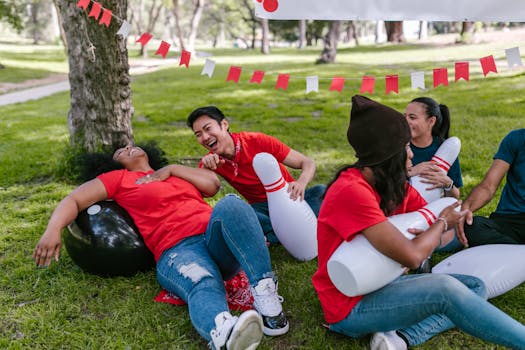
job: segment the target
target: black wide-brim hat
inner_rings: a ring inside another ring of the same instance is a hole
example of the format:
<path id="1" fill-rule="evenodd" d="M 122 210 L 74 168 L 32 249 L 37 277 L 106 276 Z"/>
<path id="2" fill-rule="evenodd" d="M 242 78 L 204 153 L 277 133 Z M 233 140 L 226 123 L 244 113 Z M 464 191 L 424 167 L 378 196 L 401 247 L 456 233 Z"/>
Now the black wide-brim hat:
<path id="1" fill-rule="evenodd" d="M 364 96 L 358 95 L 352 96 L 352 106 L 350 116 L 350 122 L 347 133 L 347 137 L 348 141 L 355 151 L 358 159 L 355 165 L 362 166 L 369 166 L 376 165 L 384 161 L 389 159 L 404 149 L 411 138 L 410 128 L 403 114 L 387 106 L 383 105 Z"/>

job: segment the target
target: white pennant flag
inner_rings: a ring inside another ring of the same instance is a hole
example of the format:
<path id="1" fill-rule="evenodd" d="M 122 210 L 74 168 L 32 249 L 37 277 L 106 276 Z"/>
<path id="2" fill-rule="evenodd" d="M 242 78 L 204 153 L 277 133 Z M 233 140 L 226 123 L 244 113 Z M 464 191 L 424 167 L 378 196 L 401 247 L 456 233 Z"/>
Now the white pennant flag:
<path id="1" fill-rule="evenodd" d="M 506 54 L 506 56 L 509 68 L 512 68 L 514 64 L 515 65 L 519 66 L 523 66 L 523 64 L 520 56 L 520 52 L 518 47 L 514 47 L 505 50 Z"/>
<path id="2" fill-rule="evenodd" d="M 201 75 L 208 75 L 209 78 L 211 78 L 214 72 L 216 62 L 212 60 L 208 59 L 206 59 L 205 62 L 205 64 L 201 73 Z"/>
<path id="3" fill-rule="evenodd" d="M 307 76 L 306 79 L 306 94 L 313 91 L 316 92 L 318 92 L 318 76 Z"/>
<path id="4" fill-rule="evenodd" d="M 116 34 L 117 35 L 121 35 L 124 39 L 128 37 L 130 30 L 130 23 L 125 20 L 124 20 L 120 28 Z"/>
<path id="5" fill-rule="evenodd" d="M 412 89 L 418 89 L 416 88 L 423 89 L 424 91 L 425 87 L 424 76 L 424 72 L 420 71 L 416 72 L 412 72 L 411 75 L 411 83 Z"/>

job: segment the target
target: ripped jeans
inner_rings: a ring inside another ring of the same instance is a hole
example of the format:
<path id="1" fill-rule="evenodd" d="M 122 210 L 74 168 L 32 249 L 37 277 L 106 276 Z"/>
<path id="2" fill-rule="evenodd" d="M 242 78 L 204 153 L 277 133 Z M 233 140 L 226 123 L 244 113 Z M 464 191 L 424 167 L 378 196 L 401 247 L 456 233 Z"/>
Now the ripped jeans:
<path id="1" fill-rule="evenodd" d="M 211 341 L 210 332 L 215 326 L 214 318 L 217 314 L 229 310 L 223 281 L 232 278 L 241 268 L 245 271 L 251 284 L 255 285 L 260 279 L 274 277 L 271 267 L 270 257 L 258 219 L 253 209 L 236 195 L 228 195 L 217 203 L 212 212 L 205 234 L 188 237 L 164 252 L 157 262 L 157 280 L 163 288 L 183 299 L 188 305 L 191 322 L 200 335 L 208 341 Z"/>

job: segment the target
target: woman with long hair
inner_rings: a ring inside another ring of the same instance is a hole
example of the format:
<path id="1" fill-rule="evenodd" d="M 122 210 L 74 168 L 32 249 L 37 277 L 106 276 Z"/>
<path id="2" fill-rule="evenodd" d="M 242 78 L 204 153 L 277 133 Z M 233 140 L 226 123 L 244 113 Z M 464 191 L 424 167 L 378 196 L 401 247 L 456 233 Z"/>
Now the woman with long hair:
<path id="1" fill-rule="evenodd" d="M 312 281 L 321 303 L 325 319 L 330 330 L 352 337 L 361 337 L 373 333 L 370 344 L 372 349 L 403 349 L 423 343 L 435 335 L 454 327 L 487 341 L 517 349 L 525 349 L 525 327 L 488 302 L 485 284 L 476 277 L 461 275 L 433 274 L 404 274 L 382 288 L 365 295 L 350 297 L 340 292 L 330 279 L 327 267 L 328 260 L 343 241 L 350 241 L 360 233 L 380 252 L 410 269 L 415 269 L 439 244 L 442 233 L 459 222 L 466 212 L 454 210 L 459 206 L 459 202 L 444 209 L 437 220 L 426 231 L 410 230 L 417 236 L 410 241 L 386 218 L 391 215 L 410 212 L 415 195 L 413 189 L 407 185 L 407 169 L 411 164 L 412 153 L 409 146 L 411 135 L 407 121 L 401 113 L 362 96 L 354 96 L 352 100 L 351 120 L 347 134 L 348 141 L 356 152 L 357 162 L 339 172 L 328 188 L 318 217 L 318 269 L 313 276 Z"/>

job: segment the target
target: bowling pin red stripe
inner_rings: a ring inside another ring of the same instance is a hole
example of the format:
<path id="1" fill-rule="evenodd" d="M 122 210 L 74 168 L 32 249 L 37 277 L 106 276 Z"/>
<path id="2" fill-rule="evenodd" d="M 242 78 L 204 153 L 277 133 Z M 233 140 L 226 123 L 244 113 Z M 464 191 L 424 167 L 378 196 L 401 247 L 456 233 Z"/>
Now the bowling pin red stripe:
<path id="1" fill-rule="evenodd" d="M 449 170 L 451 166 L 452 165 L 445 160 L 435 155 L 434 155 L 432 159 L 436 164 L 446 172 L 448 173 Z"/>
<path id="2" fill-rule="evenodd" d="M 429 209 L 425 208 L 422 208 L 417 211 L 424 217 L 430 227 L 436 220 L 437 218 Z"/>
<path id="3" fill-rule="evenodd" d="M 283 188 L 286 184 L 286 182 L 282 176 L 281 175 L 280 179 L 275 182 L 271 184 L 265 185 L 264 187 L 267 193 L 268 192 L 274 192 L 279 190 Z"/>

